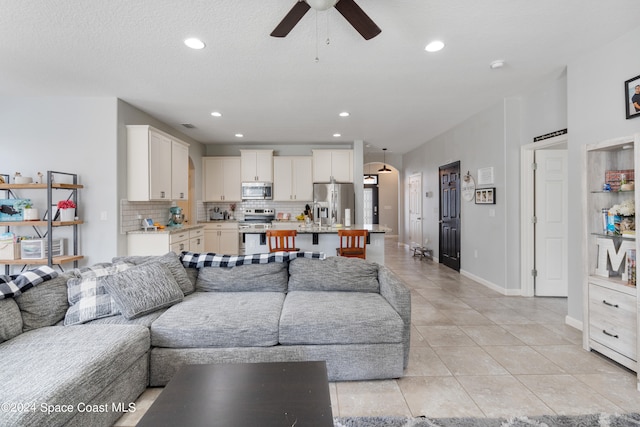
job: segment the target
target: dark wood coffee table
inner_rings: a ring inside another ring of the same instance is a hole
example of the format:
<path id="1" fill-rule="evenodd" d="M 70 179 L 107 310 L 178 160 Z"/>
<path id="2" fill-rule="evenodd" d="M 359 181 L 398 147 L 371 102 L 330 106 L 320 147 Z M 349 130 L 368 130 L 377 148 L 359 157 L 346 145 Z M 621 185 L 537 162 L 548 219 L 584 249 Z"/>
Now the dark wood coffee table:
<path id="1" fill-rule="evenodd" d="M 333 423 L 327 373 L 325 362 L 277 362 L 270 363 L 215 364 L 205 365 L 186 365 L 176 373 L 140 421 L 137 427 L 179 426 L 184 427 L 193 426 L 226 426 L 323 426 L 332 427 Z"/>

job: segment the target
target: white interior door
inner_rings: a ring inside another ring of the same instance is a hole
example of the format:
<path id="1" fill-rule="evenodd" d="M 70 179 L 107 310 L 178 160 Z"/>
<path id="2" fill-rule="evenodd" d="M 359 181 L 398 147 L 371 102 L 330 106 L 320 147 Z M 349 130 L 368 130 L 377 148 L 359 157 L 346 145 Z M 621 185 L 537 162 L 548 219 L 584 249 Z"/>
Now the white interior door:
<path id="1" fill-rule="evenodd" d="M 409 206 L 410 238 L 411 246 L 424 246 L 422 226 L 422 205 L 421 200 L 422 178 L 421 174 L 410 175 L 409 182 Z"/>
<path id="2" fill-rule="evenodd" d="M 535 172 L 535 268 L 537 272 L 535 279 L 535 296 L 547 296 L 566 297 L 568 293 L 568 275 L 567 271 L 568 255 L 568 212 L 567 149 L 551 149 L 549 150 L 536 150 L 535 155 L 535 161 L 537 165 Z"/>

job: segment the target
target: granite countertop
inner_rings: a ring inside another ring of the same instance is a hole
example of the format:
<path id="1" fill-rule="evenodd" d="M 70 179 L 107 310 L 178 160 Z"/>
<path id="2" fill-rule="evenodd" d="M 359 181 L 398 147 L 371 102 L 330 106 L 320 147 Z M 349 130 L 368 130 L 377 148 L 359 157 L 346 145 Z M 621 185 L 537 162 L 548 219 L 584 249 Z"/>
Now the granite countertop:
<path id="1" fill-rule="evenodd" d="M 179 227 L 171 227 L 167 226 L 163 229 L 153 230 L 147 230 L 141 229 L 127 232 L 127 234 L 171 234 L 194 229 L 203 228 L 205 224 L 198 223 L 196 224 L 184 224 Z"/>

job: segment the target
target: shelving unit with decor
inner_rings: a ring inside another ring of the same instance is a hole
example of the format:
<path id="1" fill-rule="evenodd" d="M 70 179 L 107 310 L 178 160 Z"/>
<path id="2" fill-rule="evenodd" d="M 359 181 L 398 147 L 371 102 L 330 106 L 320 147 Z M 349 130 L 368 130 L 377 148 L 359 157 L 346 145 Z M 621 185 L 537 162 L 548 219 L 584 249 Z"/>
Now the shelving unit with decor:
<path id="1" fill-rule="evenodd" d="M 78 226 L 83 224 L 83 220 L 63 221 L 59 220 L 59 213 L 53 199 L 53 194 L 61 191 L 66 193 L 66 200 L 71 200 L 78 206 L 78 191 L 84 187 L 78 183 L 78 175 L 64 172 L 47 171 L 46 182 L 41 183 L 19 184 L 10 184 L 9 175 L 1 174 L 5 182 L 0 184 L 0 191 L 5 191 L 5 199 L 19 199 L 19 195 L 35 190 L 46 191 L 47 204 L 48 208 L 40 220 L 0 221 L 0 227 L 4 227 L 7 232 L 16 227 L 32 227 L 39 239 L 46 239 L 46 248 L 41 245 L 40 252 L 47 251 L 47 256 L 39 259 L 26 259 L 22 258 L 14 259 L 0 259 L 0 264 L 5 265 L 5 274 L 10 274 L 10 265 L 47 265 L 51 266 L 56 265 L 61 269 L 61 265 L 73 262 L 74 267 L 78 267 L 78 261 L 85 258 L 78 253 Z M 60 241 L 53 236 L 54 229 L 59 227 L 72 227 L 72 244 L 68 254 L 54 256 L 54 249 L 60 247 Z M 61 181 L 71 181 L 71 183 L 65 183 Z"/>
<path id="2" fill-rule="evenodd" d="M 585 243 L 583 251 L 586 267 L 584 284 L 583 347 L 587 350 L 594 350 L 638 373 L 638 357 L 640 350 L 638 339 L 640 302 L 635 282 L 635 256 L 640 248 L 634 231 L 621 231 L 621 218 L 608 214 L 611 208 L 629 201 L 632 213 L 637 212 L 640 200 L 638 186 L 630 186 L 638 170 L 640 153 L 640 133 L 634 136 L 614 139 L 586 146 L 584 182 L 586 198 L 584 209 L 584 235 Z M 625 227 L 630 228 L 636 219 L 629 216 Z M 629 181 L 623 186 L 620 181 L 623 174 Z M 640 391 L 640 374 L 638 385 Z"/>

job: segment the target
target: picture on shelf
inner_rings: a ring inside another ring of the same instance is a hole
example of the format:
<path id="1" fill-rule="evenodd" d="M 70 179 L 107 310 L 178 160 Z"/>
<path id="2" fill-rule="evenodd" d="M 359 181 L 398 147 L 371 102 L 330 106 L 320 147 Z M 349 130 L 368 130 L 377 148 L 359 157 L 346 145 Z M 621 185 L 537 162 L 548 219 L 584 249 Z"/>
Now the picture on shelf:
<path id="1" fill-rule="evenodd" d="M 0 221 L 24 221 L 24 210 L 26 207 L 31 205 L 30 199 L 0 199 Z"/>
<path id="2" fill-rule="evenodd" d="M 625 82 L 626 118 L 628 119 L 638 117 L 640 117 L 640 75 L 639 75 L 626 81 Z"/>

